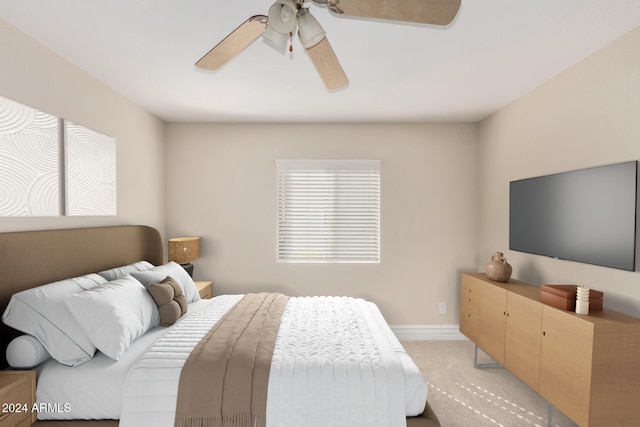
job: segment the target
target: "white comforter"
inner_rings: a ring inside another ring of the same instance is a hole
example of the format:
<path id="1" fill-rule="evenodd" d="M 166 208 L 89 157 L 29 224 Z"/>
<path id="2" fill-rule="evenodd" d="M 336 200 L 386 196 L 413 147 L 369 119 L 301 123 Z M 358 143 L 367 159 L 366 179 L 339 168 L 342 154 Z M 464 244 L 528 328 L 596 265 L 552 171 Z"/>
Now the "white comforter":
<path id="1" fill-rule="evenodd" d="M 310 298 L 291 298 L 284 313 L 277 339 L 271 369 L 267 407 L 268 427 L 290 426 L 405 426 L 404 417 L 418 415 L 423 411 L 428 389 L 421 373 L 394 336 L 375 305 L 360 299 L 325 297 Z M 178 384 L 182 366 L 200 339 L 242 296 L 238 295 L 225 295 L 190 306 L 187 316 L 170 329 L 158 328 L 136 341 L 121 362 L 110 364 L 101 360 L 99 354 L 82 371 L 77 368 L 56 369 L 49 366 L 39 372 L 38 401 L 54 402 L 58 401 L 71 402 L 72 413 L 38 414 L 39 419 L 120 418 L 120 427 L 173 426 Z M 87 371 L 97 362 L 100 373 L 95 381 L 87 382 Z M 71 385 L 60 395 L 60 381 Z M 105 387 L 113 381 L 114 387 Z M 87 404 L 87 400 L 99 403 Z"/>
<path id="2" fill-rule="evenodd" d="M 314 426 L 337 427 L 341 426 L 396 427 L 405 425 L 405 415 L 417 415 L 423 410 L 426 399 L 426 386 L 418 370 L 392 334 L 375 305 L 360 299 L 332 297 L 290 298 L 284 314 L 276 342 L 270 375 L 267 405 L 267 427 Z M 171 330 L 143 355 L 130 373 L 123 401 L 120 427 L 158 426 L 173 426 L 175 411 L 177 386 L 181 369 L 191 350 L 208 330 L 241 296 L 220 296 L 202 308 Z M 405 382 L 405 370 L 412 376 L 409 382 Z M 405 394 L 411 398 L 405 402 Z"/>
<path id="3" fill-rule="evenodd" d="M 406 425 L 405 402 L 405 382 L 401 363 L 379 322 L 380 320 L 371 309 L 371 304 L 361 299 L 317 297 L 313 298 L 295 298 L 287 305 L 279 331 L 270 372 L 267 405 L 267 427 L 313 426 L 324 427 L 352 426 L 393 427 Z"/>

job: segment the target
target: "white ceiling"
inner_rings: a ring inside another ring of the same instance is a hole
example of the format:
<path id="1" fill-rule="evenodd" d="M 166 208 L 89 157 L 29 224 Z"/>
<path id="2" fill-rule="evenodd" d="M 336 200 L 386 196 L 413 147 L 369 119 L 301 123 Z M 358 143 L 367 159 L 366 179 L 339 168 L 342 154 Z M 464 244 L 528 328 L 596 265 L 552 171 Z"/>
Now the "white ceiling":
<path id="1" fill-rule="evenodd" d="M 259 40 L 215 74 L 197 70 L 193 64 L 223 38 L 251 15 L 267 13 L 271 0 L 0 0 L 0 16 L 117 91 L 166 121 L 269 122 L 380 122 L 478 121 L 513 101 L 550 78 L 624 34 L 640 25 L 640 0 L 463 0 L 459 14 L 451 25 L 442 27 L 336 17 L 324 8 L 312 4 L 308 7 L 323 27 L 350 80 L 348 88 L 329 93 L 297 40 L 292 54 L 282 55 Z"/>

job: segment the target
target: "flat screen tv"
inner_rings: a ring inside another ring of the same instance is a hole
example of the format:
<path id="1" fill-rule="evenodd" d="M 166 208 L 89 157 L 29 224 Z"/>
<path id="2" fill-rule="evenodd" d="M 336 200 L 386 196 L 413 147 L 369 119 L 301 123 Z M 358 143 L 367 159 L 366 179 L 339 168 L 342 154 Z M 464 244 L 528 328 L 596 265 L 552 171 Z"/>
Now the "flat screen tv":
<path id="1" fill-rule="evenodd" d="M 631 271 L 635 271 L 636 213 L 638 188 L 637 161 L 628 162 L 514 181 L 510 182 L 510 205 L 509 246 L 512 250 Z"/>

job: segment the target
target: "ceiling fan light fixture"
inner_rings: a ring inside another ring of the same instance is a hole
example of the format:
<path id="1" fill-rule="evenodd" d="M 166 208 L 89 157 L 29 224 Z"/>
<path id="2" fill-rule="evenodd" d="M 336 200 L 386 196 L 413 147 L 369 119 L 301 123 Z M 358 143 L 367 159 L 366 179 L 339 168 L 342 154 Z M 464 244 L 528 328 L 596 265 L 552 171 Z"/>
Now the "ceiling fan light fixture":
<path id="1" fill-rule="evenodd" d="M 313 47 L 325 38 L 326 32 L 319 23 L 306 8 L 301 8 L 298 12 L 297 18 L 298 22 L 298 33 L 303 46 L 307 49 Z"/>
<path id="2" fill-rule="evenodd" d="M 256 15 L 248 19 L 220 42 L 195 64 L 199 68 L 209 70 L 217 70 L 231 59 L 237 55 L 262 35 L 265 42 L 280 51 L 293 51 L 293 46 L 289 42 L 297 28 L 300 41 L 327 88 L 332 91 L 348 85 L 349 81 L 329 41 L 323 28 L 304 5 L 308 1 L 327 7 L 329 11 L 349 17 L 438 25 L 449 25 L 457 15 L 462 0 L 274 0 L 267 15 Z"/>
<path id="3" fill-rule="evenodd" d="M 269 23 L 262 35 L 265 43 L 279 52 L 284 54 L 287 49 L 289 38 L 288 34 L 281 33 L 276 31 Z"/>
<path id="4" fill-rule="evenodd" d="M 268 17 L 269 25 L 276 31 L 283 34 L 287 34 L 293 31 L 297 25 L 297 8 L 293 0 L 277 0 L 269 9 Z"/>

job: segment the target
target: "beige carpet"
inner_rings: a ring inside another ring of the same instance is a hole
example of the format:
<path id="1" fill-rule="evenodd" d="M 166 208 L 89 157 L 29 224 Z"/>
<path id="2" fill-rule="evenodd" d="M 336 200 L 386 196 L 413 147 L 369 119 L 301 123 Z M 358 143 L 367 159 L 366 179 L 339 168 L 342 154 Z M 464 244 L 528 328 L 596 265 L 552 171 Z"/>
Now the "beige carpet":
<path id="1" fill-rule="evenodd" d="M 548 403 L 525 384 L 503 368 L 493 369 L 477 369 L 473 368 L 474 346 L 471 341 L 402 341 L 403 346 L 412 357 L 424 375 L 429 387 L 429 402 L 441 423 L 442 427 L 508 426 L 547 426 Z M 552 408 L 551 426 L 572 427 L 578 426 L 556 409 Z M 479 351 L 479 363 L 493 362 L 487 355 Z"/>

